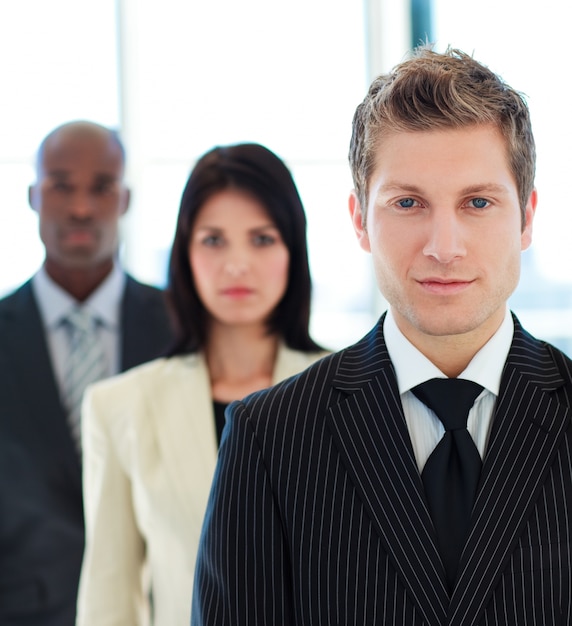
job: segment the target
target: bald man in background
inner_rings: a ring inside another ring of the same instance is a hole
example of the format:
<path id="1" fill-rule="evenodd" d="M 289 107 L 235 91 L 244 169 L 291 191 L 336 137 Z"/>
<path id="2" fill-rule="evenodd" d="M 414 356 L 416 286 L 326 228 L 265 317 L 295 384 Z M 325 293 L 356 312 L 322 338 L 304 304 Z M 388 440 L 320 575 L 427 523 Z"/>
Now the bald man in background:
<path id="1" fill-rule="evenodd" d="M 75 603 L 84 543 L 81 479 L 81 448 L 77 410 L 69 396 L 69 365 L 78 357 L 72 313 L 89 315 L 92 336 L 91 349 L 97 352 L 97 369 L 83 374 L 101 379 L 157 357 L 169 346 L 171 329 L 163 292 L 138 282 L 124 272 L 117 259 L 119 223 L 129 206 L 130 193 L 124 183 L 125 151 L 116 133 L 96 123 L 77 121 L 59 126 L 44 139 L 37 153 L 36 181 L 29 189 L 29 204 L 38 215 L 40 236 L 46 250 L 42 267 L 30 280 L 0 302 L 0 625 L 5 626 L 72 626 L 75 622 Z"/>

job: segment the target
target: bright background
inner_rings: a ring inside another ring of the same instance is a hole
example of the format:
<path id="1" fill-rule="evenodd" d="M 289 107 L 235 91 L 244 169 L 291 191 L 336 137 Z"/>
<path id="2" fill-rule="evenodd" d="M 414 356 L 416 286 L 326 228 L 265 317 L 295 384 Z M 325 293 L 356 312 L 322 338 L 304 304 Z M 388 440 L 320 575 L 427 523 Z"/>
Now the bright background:
<path id="1" fill-rule="evenodd" d="M 220 0 L 211 3 L 192 0 L 0 0 L 0 186 L 0 294 L 9 291 L 31 275 L 44 257 L 37 233 L 37 219 L 27 204 L 27 187 L 33 180 L 33 159 L 38 143 L 54 126 L 72 119 L 90 119 L 119 129 L 127 146 L 129 182 L 133 189 L 133 203 L 123 225 L 122 259 L 127 268 L 140 279 L 162 286 L 181 190 L 196 159 L 215 144 L 252 141 L 263 143 L 284 158 L 294 174 L 308 214 L 310 255 L 314 285 L 313 334 L 321 342 L 335 349 L 361 337 L 385 308 L 374 284 L 369 258 L 356 244 L 346 206 L 351 183 L 347 155 L 353 112 L 373 77 L 401 60 L 413 43 L 426 35 L 442 50 L 449 44 L 473 54 L 528 96 L 537 141 L 539 201 L 533 247 L 524 254 L 522 283 L 510 304 L 532 332 L 572 352 L 572 247 L 569 243 L 572 214 L 564 187 L 572 171 L 572 130 L 569 112 L 572 84 L 566 77 L 566 2 L 551 0 L 540 3 L 529 0 L 409 0 Z"/>

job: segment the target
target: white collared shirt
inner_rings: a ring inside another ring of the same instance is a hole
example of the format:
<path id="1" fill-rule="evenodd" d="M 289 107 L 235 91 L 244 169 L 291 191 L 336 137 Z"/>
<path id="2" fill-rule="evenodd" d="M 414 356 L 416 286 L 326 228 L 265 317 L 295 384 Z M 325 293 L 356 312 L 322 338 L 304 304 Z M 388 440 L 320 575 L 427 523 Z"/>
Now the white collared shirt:
<path id="1" fill-rule="evenodd" d="M 420 473 L 428 457 L 444 433 L 444 427 L 436 415 L 411 392 L 412 388 L 432 378 L 448 378 L 437 367 L 409 342 L 399 329 L 390 309 L 384 320 L 384 336 L 389 354 L 395 369 L 405 417 Z M 488 441 L 494 407 L 498 396 L 501 376 L 512 341 L 514 332 L 514 324 L 507 306 L 504 319 L 498 330 L 473 358 L 465 370 L 458 377 L 473 381 L 484 387 L 469 413 L 467 427 L 482 458 Z"/>
<path id="2" fill-rule="evenodd" d="M 42 266 L 32 278 L 32 288 L 37 301 L 44 327 L 49 352 L 58 386 L 62 390 L 66 362 L 70 352 L 70 337 L 65 321 L 72 308 L 76 307 L 80 304 L 68 293 L 53 281 Z M 104 352 L 106 363 L 106 373 L 109 377 L 119 372 L 121 353 L 121 330 L 120 326 L 121 302 L 125 286 L 126 275 L 118 265 L 114 264 L 113 270 L 81 306 L 90 310 L 99 320 L 98 329 Z"/>

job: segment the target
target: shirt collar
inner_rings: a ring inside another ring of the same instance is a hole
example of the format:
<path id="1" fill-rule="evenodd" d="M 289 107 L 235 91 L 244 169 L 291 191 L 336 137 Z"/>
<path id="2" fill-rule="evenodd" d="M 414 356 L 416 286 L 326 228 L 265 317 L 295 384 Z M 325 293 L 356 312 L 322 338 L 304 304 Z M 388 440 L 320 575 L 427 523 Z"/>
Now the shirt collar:
<path id="1" fill-rule="evenodd" d="M 407 339 L 399 329 L 390 308 L 385 318 L 384 325 L 384 336 L 388 352 L 395 369 L 400 395 L 416 386 L 432 378 L 447 378 L 444 374 Z M 514 324 L 507 306 L 503 321 L 500 327 L 487 343 L 479 350 L 459 377 L 476 382 L 492 393 L 498 395 L 502 372 L 512 342 L 514 331 Z"/>
<path id="2" fill-rule="evenodd" d="M 32 278 L 32 285 L 45 325 L 49 328 L 55 328 L 67 317 L 71 309 L 80 304 L 49 276 L 43 265 Z M 81 306 L 88 308 L 103 325 L 113 329 L 119 328 L 120 319 L 120 304 L 126 280 L 125 274 L 116 262 L 111 272 L 98 287 Z"/>

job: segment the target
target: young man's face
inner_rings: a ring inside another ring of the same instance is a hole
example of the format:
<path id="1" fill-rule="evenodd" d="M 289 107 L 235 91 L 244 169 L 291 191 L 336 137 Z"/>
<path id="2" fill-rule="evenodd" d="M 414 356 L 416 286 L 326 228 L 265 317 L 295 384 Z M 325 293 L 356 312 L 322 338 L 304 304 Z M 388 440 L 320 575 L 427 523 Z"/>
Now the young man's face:
<path id="1" fill-rule="evenodd" d="M 536 205 L 536 191 L 528 201 L 523 230 L 516 183 L 508 165 L 506 144 L 499 131 L 491 126 L 476 126 L 460 129 L 393 133 L 383 139 L 377 152 L 375 168 L 369 182 L 368 207 L 362 208 L 354 195 L 349 199 L 352 218 L 361 247 L 372 254 L 378 285 L 391 307 L 399 328 L 417 346 L 429 337 L 457 336 L 461 340 L 484 342 L 496 331 L 504 317 L 506 302 L 519 280 L 521 251 L 530 246 L 533 218 Z M 367 211 L 366 228 L 362 227 L 362 210 Z"/>

